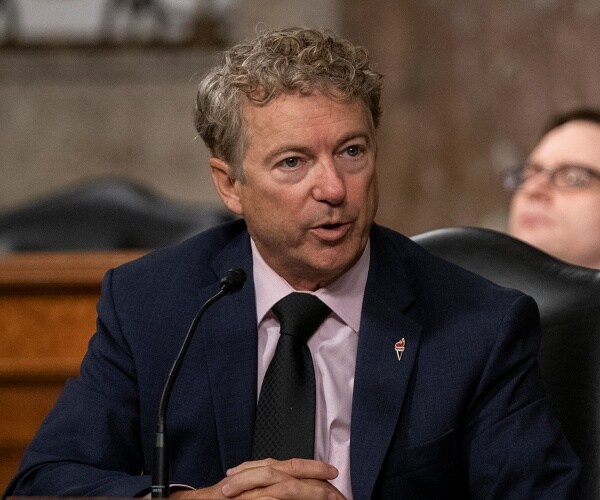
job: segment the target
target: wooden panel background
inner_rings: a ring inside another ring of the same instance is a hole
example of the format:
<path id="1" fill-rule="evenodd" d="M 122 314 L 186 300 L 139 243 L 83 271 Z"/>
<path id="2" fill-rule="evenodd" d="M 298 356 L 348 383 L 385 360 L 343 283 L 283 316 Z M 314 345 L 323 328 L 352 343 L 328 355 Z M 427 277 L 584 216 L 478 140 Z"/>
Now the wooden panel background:
<path id="1" fill-rule="evenodd" d="M 101 279 L 107 269 L 139 256 L 143 252 L 52 253 L 8 254 L 0 257 L 0 387 L 0 490 L 4 490 L 17 468 L 24 450 L 57 398 L 67 378 L 76 376 L 89 339 L 95 328 L 95 306 L 99 295 Z"/>

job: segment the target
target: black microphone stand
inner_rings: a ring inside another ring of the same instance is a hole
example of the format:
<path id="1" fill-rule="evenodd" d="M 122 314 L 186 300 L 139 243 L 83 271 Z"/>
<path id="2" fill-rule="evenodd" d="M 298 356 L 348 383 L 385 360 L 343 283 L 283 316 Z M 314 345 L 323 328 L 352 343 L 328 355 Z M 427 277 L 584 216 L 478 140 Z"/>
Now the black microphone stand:
<path id="1" fill-rule="evenodd" d="M 200 320 L 207 309 L 223 296 L 237 292 L 242 288 L 247 276 L 242 269 L 230 269 L 220 281 L 220 289 L 218 293 L 208 299 L 202 306 L 194 318 L 189 328 L 181 348 L 172 366 L 162 393 L 158 412 L 157 429 L 154 448 L 151 493 L 151 498 L 168 498 L 170 493 L 169 480 L 169 452 L 166 417 L 169 402 L 173 386 L 180 370 L 181 365 Z"/>

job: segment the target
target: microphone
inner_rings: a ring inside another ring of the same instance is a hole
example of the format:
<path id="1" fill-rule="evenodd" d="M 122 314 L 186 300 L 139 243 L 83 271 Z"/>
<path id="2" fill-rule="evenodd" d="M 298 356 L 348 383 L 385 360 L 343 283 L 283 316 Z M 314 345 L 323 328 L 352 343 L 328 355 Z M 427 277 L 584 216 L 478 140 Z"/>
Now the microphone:
<path id="1" fill-rule="evenodd" d="M 207 309 L 225 295 L 232 294 L 241 290 L 246 280 L 246 273 L 241 269 L 229 269 L 220 281 L 220 289 L 218 293 L 208 299 L 198 311 L 189 328 L 181 348 L 173 364 L 166 381 L 162 394 L 160 402 L 157 423 L 157 430 L 154 449 L 151 494 L 151 498 L 168 498 L 170 493 L 169 486 L 169 451 L 166 420 L 168 405 L 174 383 L 180 370 L 181 365 L 200 320 Z"/>

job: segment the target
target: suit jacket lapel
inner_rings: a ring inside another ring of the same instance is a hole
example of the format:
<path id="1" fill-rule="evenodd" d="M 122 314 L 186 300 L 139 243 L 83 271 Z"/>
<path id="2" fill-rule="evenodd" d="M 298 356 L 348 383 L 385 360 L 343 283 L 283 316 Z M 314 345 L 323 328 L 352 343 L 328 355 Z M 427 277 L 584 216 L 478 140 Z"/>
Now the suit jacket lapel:
<path id="1" fill-rule="evenodd" d="M 218 302 L 211 311 L 211 319 L 207 320 L 206 345 L 207 364 L 214 404 L 215 419 L 220 446 L 221 461 L 225 470 L 249 459 L 251 455 L 252 441 L 256 407 L 257 361 L 257 324 L 251 253 L 248 233 L 244 232 L 224 248 L 212 264 L 215 274 L 220 277 L 230 268 L 241 268 L 246 272 L 247 280 L 242 290 L 234 295 L 225 297 Z"/>
<path id="2" fill-rule="evenodd" d="M 410 376 L 418 350 L 421 326 L 403 313 L 413 303 L 414 298 L 404 270 L 403 256 L 394 248 L 372 235 L 372 249 L 370 266 L 362 312 L 354 387 L 351 432 L 351 473 L 354 498 L 370 498 L 397 424 Z M 395 350 L 395 343 L 404 337 L 407 345 L 400 361 Z"/>

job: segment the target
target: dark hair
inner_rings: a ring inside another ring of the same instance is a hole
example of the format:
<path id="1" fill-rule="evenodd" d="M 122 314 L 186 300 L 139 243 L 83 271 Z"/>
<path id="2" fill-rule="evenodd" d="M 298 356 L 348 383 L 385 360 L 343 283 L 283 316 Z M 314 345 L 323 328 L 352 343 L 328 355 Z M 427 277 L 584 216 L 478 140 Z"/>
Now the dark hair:
<path id="1" fill-rule="evenodd" d="M 588 121 L 600 125 L 600 110 L 589 107 L 581 107 L 579 108 L 575 108 L 553 116 L 546 124 L 542 131 L 542 137 L 552 130 L 561 126 L 570 121 Z"/>
<path id="2" fill-rule="evenodd" d="M 370 69 L 368 53 L 365 48 L 358 46 L 327 31 L 301 28 L 265 30 L 254 40 L 238 44 L 223 53 L 223 63 L 209 71 L 198 86 L 195 121 L 196 129 L 213 155 L 226 161 L 233 167 L 233 175 L 243 181 L 242 160 L 244 153 L 244 125 L 242 117 L 242 98 L 258 106 L 265 105 L 284 92 L 293 91 L 308 94 L 315 90 L 326 93 L 336 99 L 347 100 L 355 98 L 362 100 L 369 111 L 375 128 L 379 124 L 382 75 Z"/>

